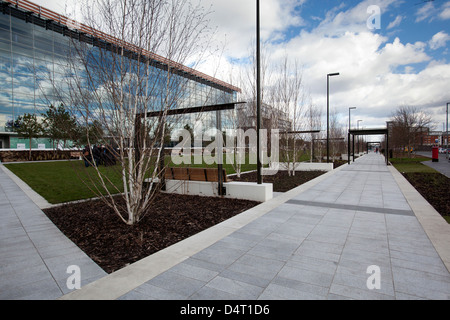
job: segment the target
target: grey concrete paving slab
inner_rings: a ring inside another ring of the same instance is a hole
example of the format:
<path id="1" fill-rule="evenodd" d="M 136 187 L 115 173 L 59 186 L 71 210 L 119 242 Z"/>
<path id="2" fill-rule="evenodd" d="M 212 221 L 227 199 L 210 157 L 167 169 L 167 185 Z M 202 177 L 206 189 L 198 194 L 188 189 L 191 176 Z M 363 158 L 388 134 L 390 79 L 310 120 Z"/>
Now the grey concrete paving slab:
<path id="1" fill-rule="evenodd" d="M 234 280 L 245 283 L 255 286 L 263 288 L 270 284 L 273 278 L 273 274 L 269 272 L 268 273 L 264 273 L 258 270 L 258 272 L 250 273 L 249 271 L 253 269 L 247 265 L 237 264 L 233 264 L 233 266 L 224 270 L 219 275 L 223 277 L 229 279 Z"/>
<path id="2" fill-rule="evenodd" d="M 165 272 L 151 280 L 146 283 L 169 291 L 182 296 L 186 299 L 208 283 L 207 282 L 198 280 L 190 276 L 186 276 L 173 272 L 169 270 Z"/>
<path id="3" fill-rule="evenodd" d="M 225 292 L 239 297 L 244 300 L 256 300 L 260 296 L 264 289 L 263 287 L 258 286 L 237 280 L 228 278 L 221 275 L 219 275 L 207 284 L 206 287 L 211 288 Z"/>
<path id="4" fill-rule="evenodd" d="M 205 286 L 198 291 L 193 295 L 189 298 L 192 300 L 229 300 L 227 301 L 234 300 L 245 300 L 243 297 L 239 296 L 220 290 Z"/>
<path id="5" fill-rule="evenodd" d="M 0 218 L 2 222 L 0 229 L 0 299 L 8 300 L 23 299 L 36 299 L 41 300 L 56 299 L 74 290 L 67 287 L 67 279 L 71 275 L 67 273 L 67 268 L 72 265 L 78 265 L 81 270 L 81 286 L 107 275 L 104 271 L 93 262 L 88 256 L 66 237 L 60 231 L 45 215 L 32 199 L 16 183 L 19 178 L 12 179 L 10 174 L 0 163 L 0 198 L 2 202 L 0 209 Z"/>

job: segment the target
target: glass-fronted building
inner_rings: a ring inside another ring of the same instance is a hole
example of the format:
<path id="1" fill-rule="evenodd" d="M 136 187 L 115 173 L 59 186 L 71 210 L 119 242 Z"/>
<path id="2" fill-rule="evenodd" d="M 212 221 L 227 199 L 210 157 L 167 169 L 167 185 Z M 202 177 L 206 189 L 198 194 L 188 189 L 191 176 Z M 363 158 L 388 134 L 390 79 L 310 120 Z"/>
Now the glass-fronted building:
<path id="1" fill-rule="evenodd" d="M 68 19 L 26 0 L 0 0 L 0 149 L 7 148 L 29 147 L 29 140 L 20 138 L 13 131 L 11 124 L 20 116 L 27 113 L 33 113 L 40 117 L 52 105 L 59 105 L 61 93 L 56 93 L 52 83 L 68 77 L 68 55 L 73 49 L 74 41 L 80 41 L 91 47 L 95 48 L 97 42 L 95 37 L 80 31 L 68 24 Z M 186 83 L 184 92 L 177 102 L 176 108 L 183 108 L 236 102 L 237 93 L 240 89 L 184 66 L 179 66 L 179 70 L 174 74 Z M 164 59 L 159 60 L 158 55 L 151 55 L 155 62 L 154 72 L 164 72 Z M 32 148 L 45 145 L 47 149 L 52 147 L 52 142 L 47 139 L 35 139 L 32 144 Z M 215 112 L 202 120 L 214 124 L 215 118 Z M 104 45 L 105 40 L 99 41 Z"/>

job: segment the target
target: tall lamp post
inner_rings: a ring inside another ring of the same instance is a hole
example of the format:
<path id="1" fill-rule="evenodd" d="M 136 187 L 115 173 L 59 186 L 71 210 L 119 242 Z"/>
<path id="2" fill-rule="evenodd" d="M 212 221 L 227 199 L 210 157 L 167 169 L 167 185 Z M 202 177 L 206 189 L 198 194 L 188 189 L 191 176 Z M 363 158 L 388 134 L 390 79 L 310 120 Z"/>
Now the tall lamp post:
<path id="1" fill-rule="evenodd" d="M 350 164 L 350 154 L 351 150 L 350 146 L 351 142 L 350 132 L 351 128 L 351 110 L 353 110 L 357 108 L 355 107 L 349 107 L 349 121 L 348 138 L 348 164 Z"/>
<path id="2" fill-rule="evenodd" d="M 329 78 L 333 76 L 338 76 L 341 74 L 339 73 L 330 73 L 332 74 L 327 74 L 327 163 L 329 163 L 329 124 Z"/>
<path id="3" fill-rule="evenodd" d="M 260 71 L 261 73 L 260 49 L 260 1 L 258 0 L 256 4 L 257 18 L 256 35 L 257 47 L 256 57 L 257 61 L 257 73 L 256 77 L 257 87 L 257 107 L 256 105 L 257 113 L 257 184 L 262 184 L 262 174 L 261 151 L 261 140 L 260 136 L 261 122 L 261 76 Z"/>

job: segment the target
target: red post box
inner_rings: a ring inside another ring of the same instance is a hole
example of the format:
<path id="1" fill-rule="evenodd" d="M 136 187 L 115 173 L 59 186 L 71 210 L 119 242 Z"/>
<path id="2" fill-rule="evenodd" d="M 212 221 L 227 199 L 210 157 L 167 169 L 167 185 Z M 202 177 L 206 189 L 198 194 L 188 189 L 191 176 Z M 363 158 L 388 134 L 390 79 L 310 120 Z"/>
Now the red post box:
<path id="1" fill-rule="evenodd" d="M 433 147 L 432 150 L 432 162 L 439 162 L 439 148 L 437 147 Z"/>

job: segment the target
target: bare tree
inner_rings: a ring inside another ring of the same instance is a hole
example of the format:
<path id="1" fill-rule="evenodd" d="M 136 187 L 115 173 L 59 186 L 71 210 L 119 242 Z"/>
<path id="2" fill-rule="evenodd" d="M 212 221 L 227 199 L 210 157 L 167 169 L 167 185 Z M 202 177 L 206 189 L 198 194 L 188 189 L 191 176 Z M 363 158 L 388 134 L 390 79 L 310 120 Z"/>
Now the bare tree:
<path id="1" fill-rule="evenodd" d="M 310 99 L 307 109 L 306 114 L 306 118 L 308 126 L 307 128 L 311 131 L 316 130 L 320 130 L 322 126 L 321 119 L 322 115 L 320 110 L 317 106 L 313 104 L 311 100 Z M 310 136 L 311 140 L 310 147 L 310 162 L 314 161 L 313 157 L 315 144 L 314 141 L 320 139 L 321 134 L 319 133 L 311 133 Z"/>
<path id="2" fill-rule="evenodd" d="M 289 175 L 295 175 L 295 170 L 298 160 L 301 156 L 305 148 L 303 144 L 299 145 L 302 140 L 300 135 L 296 132 L 305 128 L 304 119 L 305 113 L 304 103 L 306 98 L 302 85 L 302 70 L 297 61 L 291 62 L 286 54 L 278 66 L 278 78 L 274 87 L 273 95 L 274 107 L 279 111 L 278 114 L 283 114 L 285 118 L 290 120 L 291 125 L 291 129 L 284 128 L 285 132 L 281 140 L 280 147 L 280 158 L 282 162 L 287 164 L 287 170 Z M 279 122 L 281 118 L 275 119 Z M 280 122 L 277 126 L 280 127 Z"/>
<path id="3" fill-rule="evenodd" d="M 408 153 L 408 157 L 411 157 L 411 151 L 417 147 L 417 145 L 421 144 L 421 138 L 431 127 L 433 122 L 431 116 L 416 106 L 400 106 L 393 114 L 391 119 L 392 123 L 392 136 L 391 138 L 393 147 L 400 148 Z"/>
<path id="4" fill-rule="evenodd" d="M 239 104 L 236 109 L 226 114 L 227 122 L 230 127 L 226 129 L 226 160 L 228 164 L 231 164 L 236 173 L 237 177 L 240 178 L 242 171 L 242 166 L 246 161 L 247 147 L 246 149 L 245 139 L 242 135 L 244 131 L 249 124 L 248 121 L 249 113 L 251 113 L 247 104 Z M 241 86 L 243 81 L 243 80 L 241 72 L 238 78 Z M 232 79 L 230 79 L 230 83 L 232 83 Z"/>
<path id="5" fill-rule="evenodd" d="M 245 101 L 247 101 L 247 105 L 243 108 L 240 110 L 246 115 L 247 121 L 244 123 L 245 127 L 252 127 L 256 128 L 256 103 L 257 99 L 256 84 L 257 65 L 256 60 L 256 46 L 253 40 L 251 49 L 249 51 L 249 59 L 250 61 L 247 65 L 247 67 L 240 77 L 243 91 L 242 96 Z M 261 104 L 271 105 L 272 100 L 272 81 L 273 71 L 270 64 L 270 55 L 266 46 L 263 44 L 261 47 L 261 52 L 260 56 L 261 62 Z M 267 128 L 268 124 L 263 118 L 262 128 Z M 266 114 L 263 114 L 262 117 L 267 119 L 270 117 Z"/>
<path id="6" fill-rule="evenodd" d="M 338 153 L 342 153 L 344 146 L 345 142 L 341 139 L 345 139 L 344 136 L 344 131 L 345 133 L 344 127 L 338 120 L 338 116 L 336 112 L 337 111 L 331 111 L 330 114 L 330 152 L 333 163 L 336 159 Z"/>
<path id="7" fill-rule="evenodd" d="M 109 140 L 120 152 L 116 153 L 119 173 L 122 178 L 122 188 L 113 185 L 106 175 L 92 162 L 100 187 L 95 187 L 99 195 L 106 192 L 101 198 L 126 224 L 133 225 L 143 218 L 159 189 L 156 183 L 161 174 L 160 164 L 164 163 L 163 147 L 169 120 L 168 111 L 184 104 L 189 95 L 188 80 L 182 66 L 189 62 L 193 66 L 192 57 L 200 57 L 210 34 L 208 24 L 208 12 L 198 4 L 193 6 L 190 2 L 179 0 L 96 0 L 86 2 L 83 8 L 84 28 L 88 28 L 93 37 L 90 43 L 73 40 L 68 81 L 60 84 L 55 83 L 55 88 L 67 106 L 72 106 L 74 114 L 86 130 L 87 143 L 92 149 L 92 141 L 100 136 Z M 92 123 L 96 123 L 100 131 L 90 130 Z M 148 112 L 160 112 L 157 117 L 149 117 Z M 116 197 L 117 192 L 123 196 Z"/>

